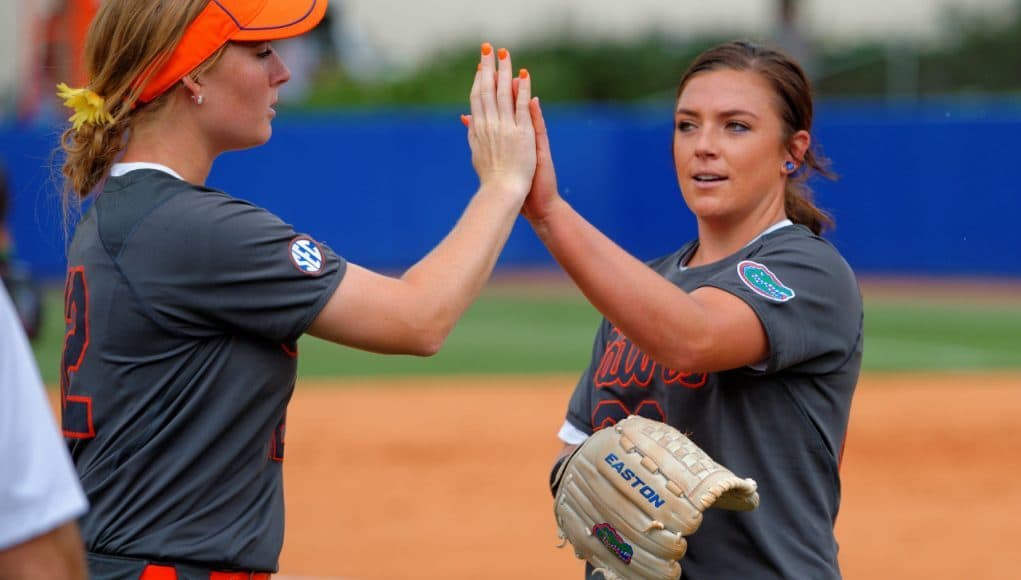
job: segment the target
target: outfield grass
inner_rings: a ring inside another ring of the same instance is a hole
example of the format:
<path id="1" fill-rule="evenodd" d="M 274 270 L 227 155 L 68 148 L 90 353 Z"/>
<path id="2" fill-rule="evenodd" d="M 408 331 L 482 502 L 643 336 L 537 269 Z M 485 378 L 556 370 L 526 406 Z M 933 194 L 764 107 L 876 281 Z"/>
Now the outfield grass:
<path id="1" fill-rule="evenodd" d="M 587 363 L 599 315 L 577 292 L 561 290 L 544 293 L 533 288 L 526 292 L 488 290 L 469 310 L 449 338 L 441 353 L 431 358 L 375 355 L 338 346 L 309 337 L 302 338 L 299 348 L 300 376 L 307 377 L 449 374 L 521 374 L 554 372 L 579 373 Z M 865 370 L 898 371 L 994 370 L 1021 369 L 1021 300 L 993 301 L 919 297 L 915 298 L 872 296 L 866 295 Z M 60 296 L 56 290 L 48 293 L 44 332 L 34 347 L 46 383 L 57 384 L 63 327 Z"/>
<path id="2" fill-rule="evenodd" d="M 992 370 L 1021 369 L 1021 301 L 971 301 L 960 299 L 866 299 L 865 342 L 864 366 L 868 370 L 899 371 L 904 370 L 925 370 L 988 369 Z"/>
<path id="3" fill-rule="evenodd" d="M 514 295 L 501 292 L 488 292 L 471 307 L 448 338 L 441 352 L 430 358 L 378 355 L 341 347 L 306 335 L 299 344 L 299 367 L 303 377 L 327 377 L 341 375 L 392 375 L 581 372 L 587 362 L 600 318 L 597 313 L 587 302 L 572 295 Z"/>

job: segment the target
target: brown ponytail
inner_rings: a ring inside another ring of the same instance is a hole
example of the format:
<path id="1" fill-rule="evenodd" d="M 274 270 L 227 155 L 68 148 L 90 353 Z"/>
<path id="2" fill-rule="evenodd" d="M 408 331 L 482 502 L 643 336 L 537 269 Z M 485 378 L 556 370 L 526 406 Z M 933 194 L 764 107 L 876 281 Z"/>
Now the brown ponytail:
<path id="1" fill-rule="evenodd" d="M 818 207 L 814 203 L 814 193 L 806 182 L 812 174 L 818 174 L 828 179 L 836 179 L 836 175 L 829 169 L 829 160 L 810 148 L 806 153 L 801 166 L 795 173 L 789 176 L 786 184 L 784 201 L 786 214 L 793 222 L 804 225 L 816 234 L 820 234 L 825 231 L 834 227 L 835 223 L 831 215 Z"/>

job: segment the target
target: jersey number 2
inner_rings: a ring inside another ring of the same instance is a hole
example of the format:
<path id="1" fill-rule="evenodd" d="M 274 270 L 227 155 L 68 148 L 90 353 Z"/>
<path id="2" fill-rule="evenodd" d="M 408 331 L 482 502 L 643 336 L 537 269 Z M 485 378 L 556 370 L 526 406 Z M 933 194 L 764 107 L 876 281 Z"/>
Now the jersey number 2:
<path id="1" fill-rule="evenodd" d="M 65 287 L 65 307 L 64 314 L 67 331 L 64 342 L 61 373 L 62 428 L 65 437 L 75 439 L 89 439 L 95 436 L 92 408 L 92 397 L 71 392 L 71 374 L 77 372 L 85 356 L 89 343 L 88 292 L 84 268 L 79 266 L 69 269 Z"/>

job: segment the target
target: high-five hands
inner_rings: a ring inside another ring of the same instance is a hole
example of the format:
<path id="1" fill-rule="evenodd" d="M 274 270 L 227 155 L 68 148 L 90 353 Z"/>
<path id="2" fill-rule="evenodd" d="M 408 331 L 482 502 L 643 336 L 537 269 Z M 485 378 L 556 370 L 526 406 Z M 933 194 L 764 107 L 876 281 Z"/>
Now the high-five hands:
<path id="1" fill-rule="evenodd" d="M 533 98 L 529 104 L 535 135 L 537 164 L 534 175 L 530 193 L 522 209 L 522 215 L 539 231 L 543 228 L 545 219 L 552 209 L 554 203 L 559 197 L 557 181 L 553 163 L 549 139 L 544 119 L 541 110 L 538 98 Z"/>
<path id="2" fill-rule="evenodd" d="M 529 106 L 531 100 L 531 80 L 525 68 L 514 78 L 509 50 L 502 48 L 496 50 L 486 41 L 481 48 L 481 60 L 475 76 L 470 95 L 471 116 L 462 116 L 462 120 L 468 127 L 468 138 L 472 153 L 472 163 L 483 187 L 491 186 L 506 191 L 507 195 L 519 196 L 522 202 L 530 189 L 536 169 L 536 145 L 532 117 Z"/>

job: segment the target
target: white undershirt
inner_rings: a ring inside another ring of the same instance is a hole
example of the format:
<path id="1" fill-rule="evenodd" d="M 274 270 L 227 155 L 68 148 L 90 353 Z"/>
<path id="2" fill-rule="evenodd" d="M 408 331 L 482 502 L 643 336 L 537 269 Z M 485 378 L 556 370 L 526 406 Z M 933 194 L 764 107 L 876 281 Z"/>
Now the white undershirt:
<path id="1" fill-rule="evenodd" d="M 0 478 L 0 552 L 49 532 L 87 512 L 88 504 L 49 405 L 33 354 L 6 290 L 0 284 L 0 469 L 4 473 Z"/>
<path id="2" fill-rule="evenodd" d="M 793 225 L 793 222 L 789 218 L 785 218 L 780 221 L 769 227 L 746 244 L 745 244 L 744 248 L 750 245 L 762 237 L 768 234 L 787 226 Z"/>
<path id="3" fill-rule="evenodd" d="M 743 248 L 749 246 L 762 237 L 768 234 L 787 226 L 793 225 L 793 223 L 788 217 L 768 227 L 742 247 Z M 688 270 L 688 265 L 680 265 L 679 267 L 681 271 Z"/>
<path id="4" fill-rule="evenodd" d="M 111 177 L 120 177 L 132 171 L 143 169 L 148 169 L 160 171 L 170 175 L 180 180 L 185 181 L 180 175 L 170 168 L 164 165 L 150 162 L 131 162 L 127 163 L 114 163 L 110 170 Z"/>
<path id="5" fill-rule="evenodd" d="M 575 445 L 581 444 L 589 435 L 572 425 L 569 421 L 565 420 L 558 433 L 558 438 L 566 444 Z M 742 247 L 747 247 L 762 237 L 784 227 L 794 225 L 790 219 L 786 218 L 770 226 Z M 747 367 L 760 372 L 765 371 L 767 361 L 762 361 Z M 688 269 L 684 264 L 679 267 L 682 271 Z"/>

